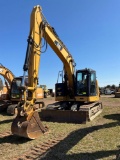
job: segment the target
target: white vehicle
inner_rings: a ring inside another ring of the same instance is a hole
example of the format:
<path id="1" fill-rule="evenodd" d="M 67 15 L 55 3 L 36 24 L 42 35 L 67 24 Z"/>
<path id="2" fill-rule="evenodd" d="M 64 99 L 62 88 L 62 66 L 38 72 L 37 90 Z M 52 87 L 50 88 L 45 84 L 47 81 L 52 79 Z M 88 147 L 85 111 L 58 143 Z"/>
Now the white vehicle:
<path id="1" fill-rule="evenodd" d="M 111 90 L 107 89 L 107 91 L 106 89 L 104 94 L 107 95 L 111 95 L 113 92 Z"/>

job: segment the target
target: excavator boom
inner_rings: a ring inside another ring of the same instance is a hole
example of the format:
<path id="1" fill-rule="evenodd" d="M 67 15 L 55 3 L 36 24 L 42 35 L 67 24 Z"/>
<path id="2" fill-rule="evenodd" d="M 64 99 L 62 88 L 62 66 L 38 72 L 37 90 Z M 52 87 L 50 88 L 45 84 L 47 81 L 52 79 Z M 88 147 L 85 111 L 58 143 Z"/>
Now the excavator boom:
<path id="1" fill-rule="evenodd" d="M 7 68 L 1 64 L 0 65 L 0 75 L 4 77 L 4 79 L 6 79 L 9 84 L 10 86 L 14 77 L 15 77 L 13 73 Z"/>

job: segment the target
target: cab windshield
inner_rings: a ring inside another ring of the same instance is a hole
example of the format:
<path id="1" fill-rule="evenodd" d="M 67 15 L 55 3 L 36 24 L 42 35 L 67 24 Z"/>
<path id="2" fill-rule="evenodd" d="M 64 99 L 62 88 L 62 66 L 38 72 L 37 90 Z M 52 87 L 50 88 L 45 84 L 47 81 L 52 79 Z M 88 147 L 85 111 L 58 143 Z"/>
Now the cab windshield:
<path id="1" fill-rule="evenodd" d="M 77 73 L 77 89 L 76 92 L 77 90 L 77 95 L 86 95 L 87 93 L 87 73 L 82 72 L 78 72 L 80 73 Z"/>
<path id="2" fill-rule="evenodd" d="M 22 78 L 17 78 L 13 80 L 11 87 L 11 93 L 14 94 L 19 94 L 20 93 L 20 89 L 22 81 Z M 26 77 L 24 83 L 25 86 L 28 86 L 28 77 Z"/>
<path id="3" fill-rule="evenodd" d="M 21 85 L 21 79 L 17 80 L 12 82 L 11 93 L 14 94 L 19 94 L 20 92 L 19 88 Z"/>
<path id="4" fill-rule="evenodd" d="M 80 95 L 83 96 L 95 96 L 97 91 L 96 90 L 96 74 L 93 70 L 93 72 L 89 72 L 79 71 L 81 72 L 77 72 L 76 79 L 76 94 L 80 96 Z"/>

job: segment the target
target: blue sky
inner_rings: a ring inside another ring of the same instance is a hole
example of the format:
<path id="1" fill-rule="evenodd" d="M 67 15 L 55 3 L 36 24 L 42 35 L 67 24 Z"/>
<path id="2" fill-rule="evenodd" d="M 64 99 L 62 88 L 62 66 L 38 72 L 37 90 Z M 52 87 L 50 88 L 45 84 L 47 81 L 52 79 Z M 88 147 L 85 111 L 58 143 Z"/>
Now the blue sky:
<path id="1" fill-rule="evenodd" d="M 39 5 L 42 7 L 43 13 L 50 25 L 54 27 L 57 32 L 59 36 L 66 46 L 72 55 L 77 65 L 75 69 L 91 68 L 96 70 L 98 82 L 100 87 L 104 86 L 108 84 L 112 85 L 113 84 L 118 85 L 120 81 L 120 0 L 65 0 L 12 0 L 13 1 L 7 0 L 9 1 L 0 1 L 0 56 L 0 63 L 1 63 L 8 68 L 13 72 L 15 76 L 23 75 L 23 66 L 26 52 L 27 44 L 27 40 L 29 32 L 30 26 L 30 15 L 32 10 L 34 6 Z M 41 55 L 40 65 L 39 72 L 39 84 L 46 84 L 50 88 L 54 88 L 54 85 L 57 81 L 58 72 L 62 69 L 63 65 L 62 63 L 50 47 L 49 45 L 47 51 Z"/>

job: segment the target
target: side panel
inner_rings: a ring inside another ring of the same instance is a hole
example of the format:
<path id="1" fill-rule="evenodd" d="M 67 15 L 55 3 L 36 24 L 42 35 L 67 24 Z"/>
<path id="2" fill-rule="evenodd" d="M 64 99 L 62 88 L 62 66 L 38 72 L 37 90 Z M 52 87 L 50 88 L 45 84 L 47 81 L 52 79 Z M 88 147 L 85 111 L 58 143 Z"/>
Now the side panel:
<path id="1" fill-rule="evenodd" d="M 55 85 L 55 89 L 56 97 L 59 97 L 67 95 L 66 94 L 65 88 L 65 84 L 63 83 L 56 83 Z"/>
<path id="2" fill-rule="evenodd" d="M 86 97 L 82 96 L 77 96 L 75 97 L 76 101 L 87 102 L 92 102 L 99 101 L 99 96 L 92 96 L 88 97 L 84 96 Z"/>

